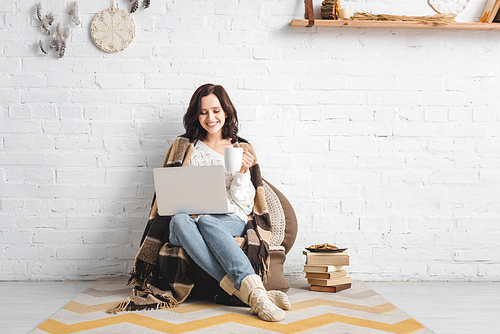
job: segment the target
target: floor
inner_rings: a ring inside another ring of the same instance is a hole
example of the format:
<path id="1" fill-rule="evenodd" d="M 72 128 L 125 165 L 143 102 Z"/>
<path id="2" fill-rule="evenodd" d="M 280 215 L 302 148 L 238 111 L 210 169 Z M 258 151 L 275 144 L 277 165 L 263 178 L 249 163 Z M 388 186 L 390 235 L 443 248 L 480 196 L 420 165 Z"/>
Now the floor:
<path id="1" fill-rule="evenodd" d="M 412 316 L 437 334 L 500 334 L 500 282 L 369 282 L 368 285 L 398 307 Z M 0 294 L 2 301 L 0 305 L 0 326 L 2 334 L 19 334 L 28 333 L 92 284 L 92 281 L 65 281 L 63 282 L 0 282 Z"/>
<path id="2" fill-rule="evenodd" d="M 500 334 L 500 282 L 369 282 L 368 285 L 395 305 L 438 334 Z"/>

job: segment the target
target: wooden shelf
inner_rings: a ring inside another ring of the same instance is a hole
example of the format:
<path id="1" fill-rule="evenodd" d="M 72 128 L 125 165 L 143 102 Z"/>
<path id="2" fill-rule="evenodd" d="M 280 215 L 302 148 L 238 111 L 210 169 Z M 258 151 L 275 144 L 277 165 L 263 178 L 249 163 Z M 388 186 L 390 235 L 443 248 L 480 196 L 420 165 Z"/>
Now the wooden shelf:
<path id="1" fill-rule="evenodd" d="M 313 26 L 318 27 L 358 28 L 396 29 L 430 29 L 453 30 L 485 30 L 500 31 L 500 23 L 463 22 L 450 23 L 449 25 L 441 25 L 429 22 L 390 21 L 371 21 L 349 20 L 330 20 L 314 19 L 314 23 Z M 310 20 L 304 19 L 295 19 L 290 22 L 290 27 L 308 27 Z"/>

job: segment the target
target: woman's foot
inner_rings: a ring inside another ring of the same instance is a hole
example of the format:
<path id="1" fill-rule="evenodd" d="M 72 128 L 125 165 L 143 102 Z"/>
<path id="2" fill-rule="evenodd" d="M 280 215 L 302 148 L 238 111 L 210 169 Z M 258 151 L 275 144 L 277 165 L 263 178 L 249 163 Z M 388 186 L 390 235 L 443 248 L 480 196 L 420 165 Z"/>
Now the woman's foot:
<path id="1" fill-rule="evenodd" d="M 252 291 L 249 297 L 250 312 L 253 314 L 258 314 L 259 318 L 266 321 L 273 322 L 278 322 L 284 320 L 285 316 L 285 312 L 274 304 L 269 298 L 265 290 L 258 288 Z"/>
<path id="2" fill-rule="evenodd" d="M 285 312 L 280 308 L 274 304 L 268 296 L 268 292 L 264 288 L 261 278 L 257 275 L 250 275 L 244 278 L 239 289 L 234 292 L 235 295 L 251 307 L 250 311 L 254 314 L 258 314 L 259 318 L 266 321 L 275 322 L 282 321 L 285 317 Z M 273 293 L 274 297 L 277 294 Z"/>
<path id="3" fill-rule="evenodd" d="M 291 304 L 289 300 L 287 295 L 283 292 L 278 290 L 268 290 L 267 293 L 268 298 L 278 307 L 284 310 L 288 310 L 291 309 Z M 257 314 L 257 313 L 256 309 L 252 308 L 251 307 L 250 312 L 253 314 Z"/>

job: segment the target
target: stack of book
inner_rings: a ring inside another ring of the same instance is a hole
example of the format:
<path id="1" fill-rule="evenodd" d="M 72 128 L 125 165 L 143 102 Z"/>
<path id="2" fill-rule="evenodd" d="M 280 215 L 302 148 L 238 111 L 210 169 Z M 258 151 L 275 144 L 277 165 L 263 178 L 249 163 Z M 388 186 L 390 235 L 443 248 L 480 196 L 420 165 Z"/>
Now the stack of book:
<path id="1" fill-rule="evenodd" d="M 344 266 L 349 266 L 349 255 L 345 252 L 318 252 L 304 251 L 306 258 L 306 263 L 304 267 L 305 276 L 309 285 L 311 291 L 317 291 L 336 292 L 347 289 L 351 287 L 351 277 L 348 277 Z"/>

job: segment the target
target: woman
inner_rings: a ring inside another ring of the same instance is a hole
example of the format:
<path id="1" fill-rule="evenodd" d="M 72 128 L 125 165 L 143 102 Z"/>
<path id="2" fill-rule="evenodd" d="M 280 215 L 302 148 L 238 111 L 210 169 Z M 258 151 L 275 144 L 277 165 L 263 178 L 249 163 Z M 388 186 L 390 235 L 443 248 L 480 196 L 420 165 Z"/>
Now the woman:
<path id="1" fill-rule="evenodd" d="M 178 214 L 170 218 L 169 224 L 161 224 L 154 204 L 139 253 L 132 274 L 131 281 L 147 282 L 149 276 L 154 274 L 154 267 L 158 261 L 164 277 L 170 276 L 177 280 L 176 285 L 169 282 L 171 286 L 186 286 L 179 283 L 177 271 L 183 271 L 170 264 L 162 265 L 163 261 L 147 260 L 148 254 L 155 254 L 161 242 L 162 233 L 168 236 L 168 243 L 158 251 L 168 258 L 182 258 L 182 253 L 171 254 L 169 250 L 182 248 L 201 268 L 218 281 L 222 289 L 230 295 L 234 295 L 251 307 L 250 312 L 257 315 L 265 321 L 282 321 L 286 315 L 283 309 L 290 309 L 290 304 L 286 294 L 280 291 L 266 291 L 260 275 L 266 276 L 269 262 L 268 249 L 270 230 L 270 220 L 266 208 L 259 168 L 253 148 L 248 142 L 237 136 L 238 122 L 236 110 L 227 93 L 221 85 L 205 84 L 198 88 L 193 95 L 183 121 L 186 132 L 175 140 L 168 152 L 163 166 L 201 166 L 217 164 L 224 165 L 224 148 L 229 147 L 243 147 L 244 150 L 240 172 L 225 172 L 227 198 L 231 214 L 191 216 L 184 214 Z M 244 236 L 246 232 L 248 241 L 245 254 L 233 237 Z M 174 288 L 177 296 L 175 303 L 184 301 L 188 294 Z M 171 298 L 155 293 L 161 301 Z M 124 310 L 133 301 L 129 300 L 123 308 L 110 311 Z M 163 231 L 164 225 L 168 225 L 168 230 Z"/>

